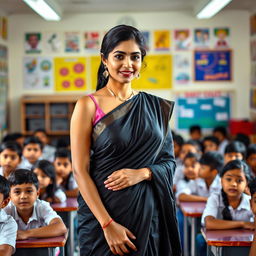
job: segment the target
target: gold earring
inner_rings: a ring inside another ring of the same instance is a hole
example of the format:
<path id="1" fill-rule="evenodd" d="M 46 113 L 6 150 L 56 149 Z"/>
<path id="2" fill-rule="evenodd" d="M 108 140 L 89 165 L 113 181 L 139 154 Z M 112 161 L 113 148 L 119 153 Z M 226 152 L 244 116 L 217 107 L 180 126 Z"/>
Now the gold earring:
<path id="1" fill-rule="evenodd" d="M 109 75 L 109 73 L 106 66 L 104 66 L 105 69 L 103 73 L 103 76 L 107 79 Z"/>

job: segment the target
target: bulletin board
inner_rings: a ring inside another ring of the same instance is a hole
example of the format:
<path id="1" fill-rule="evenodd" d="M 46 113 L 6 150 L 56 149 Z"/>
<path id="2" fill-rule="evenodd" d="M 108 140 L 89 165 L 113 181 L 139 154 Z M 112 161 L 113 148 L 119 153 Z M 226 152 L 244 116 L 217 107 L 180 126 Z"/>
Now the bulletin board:
<path id="1" fill-rule="evenodd" d="M 91 88 L 93 91 L 96 90 L 97 82 L 97 75 L 101 60 L 101 57 L 99 56 L 91 56 L 90 58 L 91 74 Z"/>
<path id="2" fill-rule="evenodd" d="M 194 51 L 194 80 L 197 81 L 231 81 L 232 79 L 232 51 L 230 50 L 198 50 Z"/>
<path id="3" fill-rule="evenodd" d="M 200 125 L 204 129 L 209 129 L 213 128 L 217 126 L 228 126 L 228 123 L 231 116 L 231 95 L 230 93 L 215 91 L 211 91 L 209 92 L 191 92 L 181 93 L 176 95 L 176 121 L 177 129 L 182 130 L 187 130 L 190 126 L 195 125 Z"/>

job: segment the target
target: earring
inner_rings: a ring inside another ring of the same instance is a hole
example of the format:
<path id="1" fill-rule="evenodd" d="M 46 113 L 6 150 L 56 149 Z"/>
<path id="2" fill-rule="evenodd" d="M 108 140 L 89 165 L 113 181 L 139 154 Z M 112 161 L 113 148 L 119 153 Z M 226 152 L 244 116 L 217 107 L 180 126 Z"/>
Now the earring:
<path id="1" fill-rule="evenodd" d="M 106 80 L 108 78 L 109 74 L 109 73 L 106 66 L 104 66 L 105 70 L 104 69 L 103 75 L 105 78 Z"/>
<path id="2" fill-rule="evenodd" d="M 136 78 L 139 79 L 140 77 L 140 73 L 138 73 Z"/>

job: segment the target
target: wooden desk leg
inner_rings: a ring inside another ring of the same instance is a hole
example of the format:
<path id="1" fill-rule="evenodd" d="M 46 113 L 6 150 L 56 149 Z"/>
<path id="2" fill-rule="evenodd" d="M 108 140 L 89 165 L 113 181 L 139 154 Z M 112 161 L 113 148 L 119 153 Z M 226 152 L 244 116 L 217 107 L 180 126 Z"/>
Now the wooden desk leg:
<path id="1" fill-rule="evenodd" d="M 189 256 L 188 249 L 189 245 L 188 244 L 188 219 L 184 214 L 184 228 L 183 226 L 184 230 L 184 256 Z"/>
<path id="2" fill-rule="evenodd" d="M 75 250 L 74 245 L 74 223 L 75 213 L 76 213 L 75 211 L 71 211 L 70 213 L 69 211 L 69 216 L 70 232 L 70 255 L 73 255 L 74 253 L 74 248 Z"/>
<path id="3" fill-rule="evenodd" d="M 191 218 L 191 256 L 196 256 L 196 245 L 195 247 L 196 239 L 195 241 L 196 233 L 196 218 Z"/>

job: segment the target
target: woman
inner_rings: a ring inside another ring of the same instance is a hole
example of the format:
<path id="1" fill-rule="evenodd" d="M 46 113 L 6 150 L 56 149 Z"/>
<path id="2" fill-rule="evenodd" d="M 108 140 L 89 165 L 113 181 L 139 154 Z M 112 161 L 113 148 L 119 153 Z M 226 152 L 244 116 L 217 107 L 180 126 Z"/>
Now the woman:
<path id="1" fill-rule="evenodd" d="M 156 256 L 181 255 L 180 245 L 175 212 L 176 212 L 174 199 L 172 191 L 172 178 L 175 167 L 172 138 L 168 126 L 173 107 L 173 103 L 149 94 L 134 91 L 131 86 L 131 81 L 139 75 L 142 62 L 146 54 L 143 36 L 138 30 L 130 26 L 120 25 L 111 29 L 104 37 L 101 49 L 101 64 L 99 68 L 97 91 L 91 95 L 83 97 L 77 102 L 71 121 L 71 144 L 74 173 L 80 192 L 78 199 L 79 205 L 78 217 L 79 225 L 79 238 L 81 255 L 105 256 L 110 255 L 119 255 Z"/>

